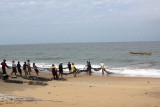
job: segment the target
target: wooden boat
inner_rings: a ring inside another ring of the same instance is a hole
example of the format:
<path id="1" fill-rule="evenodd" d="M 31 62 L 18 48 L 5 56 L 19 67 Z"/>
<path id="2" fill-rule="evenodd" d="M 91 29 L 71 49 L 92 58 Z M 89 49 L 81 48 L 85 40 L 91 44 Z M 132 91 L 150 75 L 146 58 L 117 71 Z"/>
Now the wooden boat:
<path id="1" fill-rule="evenodd" d="M 153 53 L 149 52 L 128 52 L 131 54 L 138 54 L 147 55 L 151 55 Z"/>

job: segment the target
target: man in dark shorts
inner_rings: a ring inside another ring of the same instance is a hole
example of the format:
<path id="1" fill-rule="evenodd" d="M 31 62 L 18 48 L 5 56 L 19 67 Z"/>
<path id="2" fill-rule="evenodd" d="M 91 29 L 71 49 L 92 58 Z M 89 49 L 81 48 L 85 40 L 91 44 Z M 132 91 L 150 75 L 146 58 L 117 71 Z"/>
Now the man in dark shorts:
<path id="1" fill-rule="evenodd" d="M 92 71 L 91 72 L 92 67 L 90 62 L 88 60 L 87 65 L 87 70 L 89 75 L 91 75 Z"/>
<path id="2" fill-rule="evenodd" d="M 18 60 L 17 68 L 20 75 L 21 77 L 22 74 L 21 65 L 19 61 Z"/>
<path id="3" fill-rule="evenodd" d="M 53 78 L 57 80 L 59 77 L 58 76 L 56 67 L 55 67 L 53 63 L 51 68 L 53 77 Z"/>
<path id="4" fill-rule="evenodd" d="M 63 75 L 63 64 L 62 61 L 59 65 L 59 77 L 60 75 L 62 79 Z"/>
<path id="5" fill-rule="evenodd" d="M 68 67 L 70 73 L 71 71 L 71 64 L 72 63 L 68 62 Z"/>
<path id="6" fill-rule="evenodd" d="M 6 61 L 5 58 L 1 64 L 2 66 L 2 72 L 3 74 L 7 74 L 6 69 L 5 67 L 9 68 L 7 64 L 6 65 Z"/>
<path id="7" fill-rule="evenodd" d="M 28 75 L 27 66 L 26 62 L 24 62 L 23 67 L 23 71 L 25 72 L 25 76 L 27 76 Z"/>

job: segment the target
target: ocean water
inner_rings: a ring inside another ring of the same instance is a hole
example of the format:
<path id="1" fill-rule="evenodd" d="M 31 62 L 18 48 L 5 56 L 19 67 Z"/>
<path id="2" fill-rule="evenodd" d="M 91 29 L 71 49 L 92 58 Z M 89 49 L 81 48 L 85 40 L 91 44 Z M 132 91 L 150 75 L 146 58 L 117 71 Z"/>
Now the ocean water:
<path id="1" fill-rule="evenodd" d="M 69 62 L 74 62 L 76 67 L 80 69 L 84 69 L 86 64 L 86 61 L 90 61 L 92 65 L 93 68 L 99 68 L 101 62 L 104 62 L 107 71 L 113 72 L 115 74 L 112 76 L 120 76 L 141 77 L 153 77 L 160 78 L 160 42 L 126 42 L 120 43 L 122 42 L 116 43 L 80 43 L 48 44 L 42 44 L 20 45 L 1 45 L 0 48 L 0 60 L 6 59 L 8 65 L 11 65 L 12 60 L 19 61 L 23 64 L 23 62 L 29 59 L 31 63 L 35 62 L 38 67 L 44 67 L 42 68 L 50 67 L 52 64 L 59 65 L 62 61 L 65 68 L 67 64 Z M 141 55 L 129 54 L 129 52 L 152 52 L 152 55 Z M 100 75 L 101 75 L 101 71 L 94 71 L 93 69 L 93 74 Z M 67 68 L 66 71 L 67 73 Z"/>

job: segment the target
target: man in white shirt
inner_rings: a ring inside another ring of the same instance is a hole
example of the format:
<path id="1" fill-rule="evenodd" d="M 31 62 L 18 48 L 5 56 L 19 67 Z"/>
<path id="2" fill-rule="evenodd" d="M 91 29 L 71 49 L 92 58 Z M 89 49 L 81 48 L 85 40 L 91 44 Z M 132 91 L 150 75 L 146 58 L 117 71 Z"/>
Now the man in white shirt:
<path id="1" fill-rule="evenodd" d="M 102 71 L 102 75 L 104 75 L 104 69 L 105 71 L 104 64 L 102 61 L 100 64 Z"/>
<path id="2" fill-rule="evenodd" d="M 15 78 L 18 77 L 16 75 L 17 71 L 16 67 L 17 67 L 14 60 L 12 62 L 12 71 L 11 76 L 13 73 L 16 74 L 11 77 Z"/>

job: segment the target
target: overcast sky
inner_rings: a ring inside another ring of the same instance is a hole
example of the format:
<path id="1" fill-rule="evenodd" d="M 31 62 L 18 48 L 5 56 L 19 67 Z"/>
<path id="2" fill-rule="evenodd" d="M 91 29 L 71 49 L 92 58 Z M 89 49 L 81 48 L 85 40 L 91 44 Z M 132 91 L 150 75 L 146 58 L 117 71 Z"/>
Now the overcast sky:
<path id="1" fill-rule="evenodd" d="M 62 43 L 100 42 L 116 42 L 139 41 L 160 41 L 160 0 L 0 0 L 0 44 L 17 44 L 52 43 Z"/>

